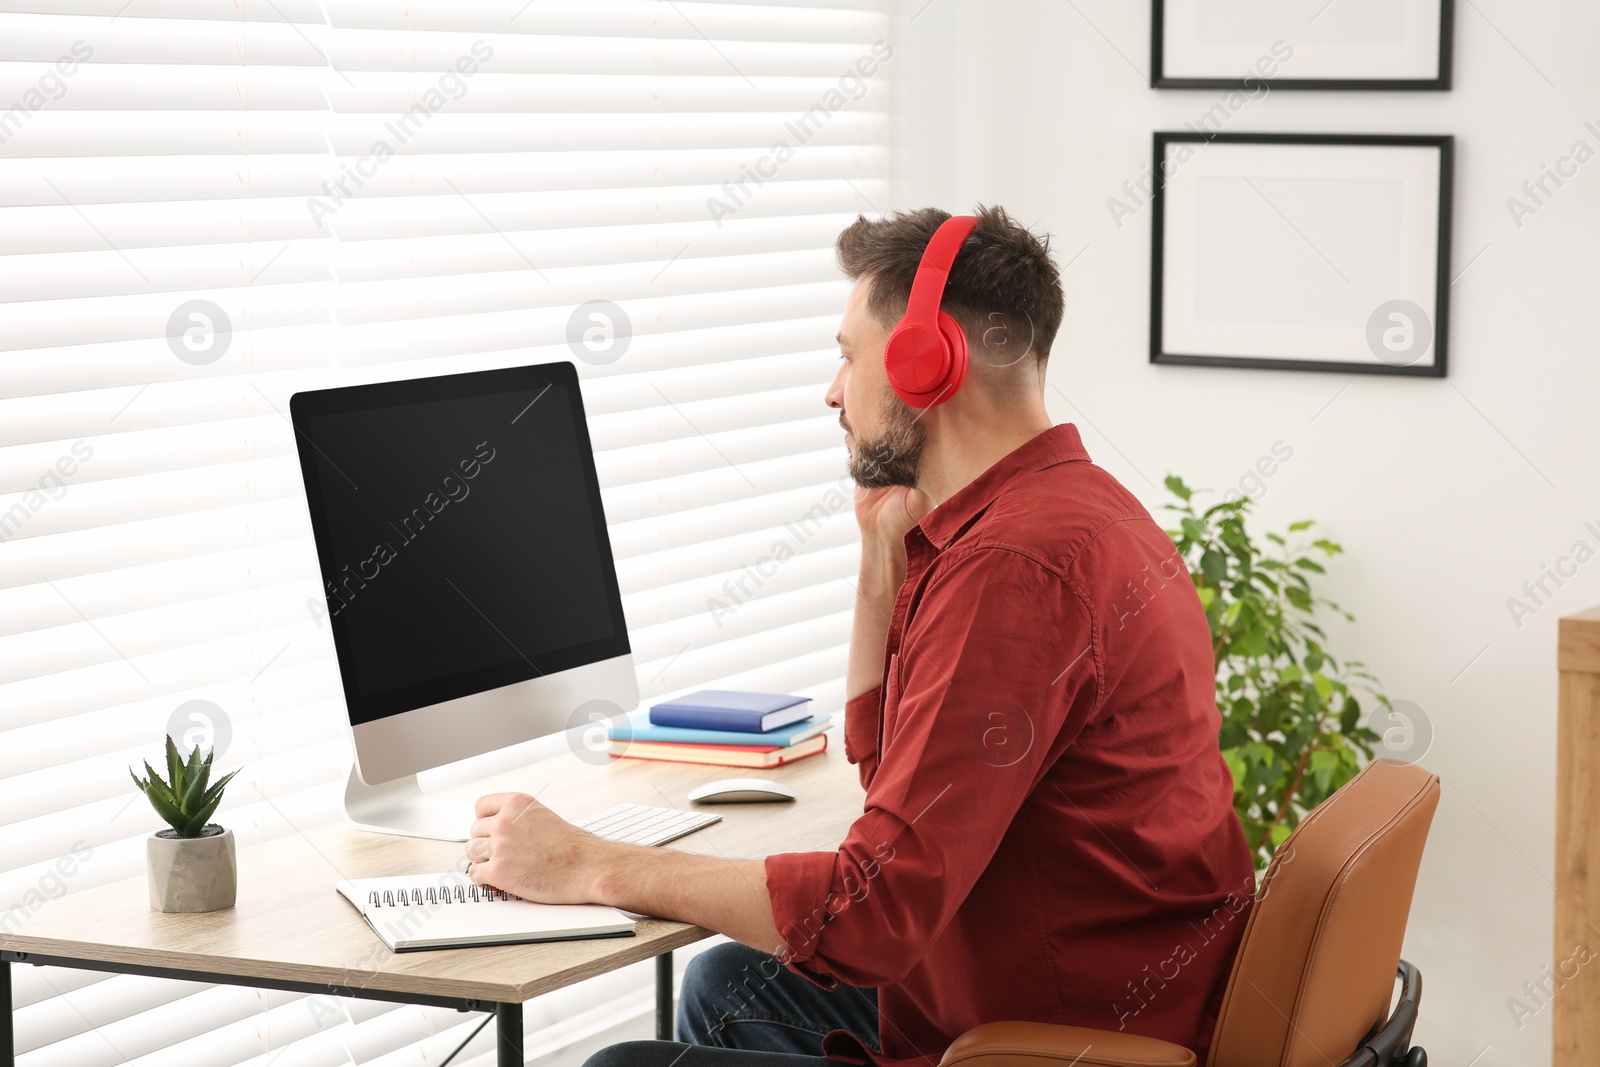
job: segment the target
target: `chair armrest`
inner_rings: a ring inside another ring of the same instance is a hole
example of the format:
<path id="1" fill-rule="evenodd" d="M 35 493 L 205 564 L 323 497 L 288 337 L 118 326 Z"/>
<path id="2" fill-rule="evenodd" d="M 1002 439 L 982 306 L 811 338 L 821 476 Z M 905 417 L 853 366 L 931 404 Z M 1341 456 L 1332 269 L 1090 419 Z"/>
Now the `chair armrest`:
<path id="1" fill-rule="evenodd" d="M 943 1056 L 940 1067 L 1160 1067 L 1195 1067 L 1195 1054 L 1186 1047 L 1149 1037 L 1089 1028 L 1025 1022 L 1000 1022 L 978 1025 L 957 1038 Z"/>

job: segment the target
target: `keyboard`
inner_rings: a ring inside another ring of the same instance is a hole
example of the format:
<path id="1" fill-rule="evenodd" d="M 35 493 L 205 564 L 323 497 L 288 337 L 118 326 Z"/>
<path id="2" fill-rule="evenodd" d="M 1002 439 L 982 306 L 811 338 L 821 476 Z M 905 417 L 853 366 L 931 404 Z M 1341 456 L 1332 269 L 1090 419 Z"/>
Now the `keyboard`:
<path id="1" fill-rule="evenodd" d="M 686 835 L 719 821 L 720 815 L 706 812 L 686 811 L 640 804 L 622 803 L 580 821 L 576 825 L 606 840 L 645 846 L 658 846 Z"/>

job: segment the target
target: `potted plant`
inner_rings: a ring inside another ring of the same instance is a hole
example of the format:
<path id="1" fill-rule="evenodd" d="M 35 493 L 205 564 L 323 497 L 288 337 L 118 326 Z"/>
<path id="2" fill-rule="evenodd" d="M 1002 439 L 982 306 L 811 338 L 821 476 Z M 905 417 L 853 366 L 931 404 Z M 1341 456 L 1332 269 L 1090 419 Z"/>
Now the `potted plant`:
<path id="1" fill-rule="evenodd" d="M 1327 637 L 1314 620 L 1319 603 L 1353 622 L 1354 616 L 1311 591 L 1311 576 L 1326 573 L 1311 551 L 1329 558 L 1344 550 L 1326 538 L 1289 540 L 1314 526 L 1310 519 L 1291 523 L 1286 535 L 1266 533 L 1270 548 L 1254 543 L 1246 532 L 1244 518 L 1253 501 L 1249 498 L 1225 499 L 1199 512 L 1183 479 L 1169 475 L 1164 484 L 1181 502 L 1165 506 L 1181 515 L 1180 529 L 1167 531 L 1186 563 L 1210 626 L 1221 724 L 1219 744 L 1235 781 L 1234 805 L 1259 870 L 1302 817 L 1355 776 L 1381 737 L 1364 724 L 1357 686 L 1386 709 L 1393 708 L 1359 660 L 1338 661 L 1324 646 Z"/>
<path id="2" fill-rule="evenodd" d="M 237 882 L 235 840 L 230 830 L 208 821 L 220 803 L 226 786 L 237 770 L 208 785 L 214 750 L 202 758 L 198 744 L 185 762 L 170 736 L 166 738 L 167 779 L 163 778 L 145 761 L 146 778 L 142 779 L 130 768 L 130 775 L 169 828 L 154 833 L 147 840 L 148 885 L 151 906 L 163 912 L 209 912 L 234 906 Z"/>

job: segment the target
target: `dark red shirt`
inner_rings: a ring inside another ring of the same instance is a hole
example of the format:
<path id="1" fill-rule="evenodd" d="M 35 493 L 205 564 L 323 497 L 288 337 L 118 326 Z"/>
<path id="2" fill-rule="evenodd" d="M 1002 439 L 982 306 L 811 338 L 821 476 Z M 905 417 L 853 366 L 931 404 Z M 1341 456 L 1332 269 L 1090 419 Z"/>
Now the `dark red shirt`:
<path id="1" fill-rule="evenodd" d="M 843 740 L 866 791 L 863 812 L 837 851 L 768 856 L 764 869 L 789 968 L 821 984 L 879 987 L 880 1052 L 837 1030 L 823 1042 L 830 1057 L 882 1064 L 936 1063 L 956 1036 L 983 1022 L 1015 1020 L 1068 1024 L 1154 1036 L 1193 1048 L 1202 1062 L 1254 889 L 1253 863 L 1231 805 L 1232 779 L 1218 749 L 1213 655 L 1207 622 L 1186 568 L 1170 538 L 1133 495 L 1090 459 L 1073 424 L 1037 434 L 931 512 L 905 536 L 908 569 L 890 620 L 883 684 L 847 702 Z"/>

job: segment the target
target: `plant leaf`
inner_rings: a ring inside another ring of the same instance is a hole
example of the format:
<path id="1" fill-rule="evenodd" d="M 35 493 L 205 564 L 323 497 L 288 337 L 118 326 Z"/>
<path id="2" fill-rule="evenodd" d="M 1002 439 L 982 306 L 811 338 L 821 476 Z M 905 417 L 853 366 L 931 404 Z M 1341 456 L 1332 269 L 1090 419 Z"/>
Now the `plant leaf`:
<path id="1" fill-rule="evenodd" d="M 178 832 L 180 836 L 188 838 L 197 837 L 204 828 L 220 802 L 220 798 L 201 809 L 185 822 Z"/>
<path id="2" fill-rule="evenodd" d="M 1248 776 L 1248 770 L 1244 761 L 1235 750 L 1224 750 L 1222 754 L 1233 778 L 1235 792 L 1241 791 Z"/>
<path id="3" fill-rule="evenodd" d="M 169 789 L 174 792 L 181 790 L 182 782 L 182 761 L 175 744 L 169 734 L 165 740 L 165 752 L 168 775 L 168 781 Z"/>
<path id="4" fill-rule="evenodd" d="M 217 809 L 223 797 L 223 791 L 228 783 L 239 771 L 235 770 L 224 776 L 212 785 L 200 799 L 198 808 L 188 815 L 184 831 L 180 831 L 181 836 L 190 837 L 197 836 Z"/>
<path id="5" fill-rule="evenodd" d="M 199 745 L 196 743 L 187 759 L 184 770 L 185 778 L 184 788 L 182 792 L 186 793 L 195 776 L 199 773 L 202 762 Z"/>
<path id="6" fill-rule="evenodd" d="M 207 784 L 215 751 L 214 749 L 205 756 L 198 768 L 190 771 L 186 789 L 182 799 L 183 810 L 187 813 L 196 809 L 202 796 L 207 792 Z M 197 745 L 193 755 L 198 756 L 199 750 Z"/>
<path id="7" fill-rule="evenodd" d="M 177 807 L 177 799 L 173 795 L 167 784 L 155 771 L 146 760 L 144 764 L 148 777 L 146 795 L 158 795 L 169 804 Z"/>
<path id="8" fill-rule="evenodd" d="M 1332 774 L 1338 769 L 1340 761 L 1337 753 L 1321 748 L 1312 751 L 1309 763 L 1310 770 L 1319 790 L 1325 793 L 1331 788 Z"/>
<path id="9" fill-rule="evenodd" d="M 170 798 L 170 794 L 166 794 L 152 790 L 147 790 L 146 795 L 154 809 L 161 818 L 176 830 L 180 830 L 187 821 L 187 817 Z"/>
<path id="10" fill-rule="evenodd" d="M 197 806 L 202 807 L 221 799 L 224 790 L 228 782 L 239 772 L 236 770 L 226 775 L 215 783 L 198 799 Z"/>

